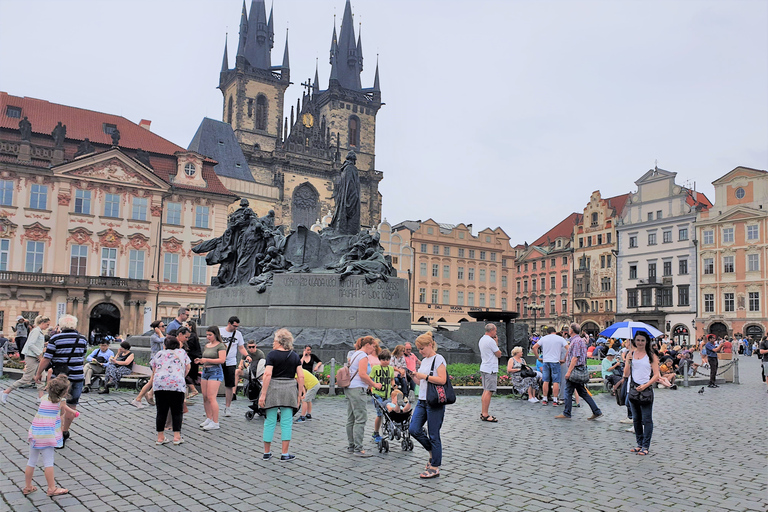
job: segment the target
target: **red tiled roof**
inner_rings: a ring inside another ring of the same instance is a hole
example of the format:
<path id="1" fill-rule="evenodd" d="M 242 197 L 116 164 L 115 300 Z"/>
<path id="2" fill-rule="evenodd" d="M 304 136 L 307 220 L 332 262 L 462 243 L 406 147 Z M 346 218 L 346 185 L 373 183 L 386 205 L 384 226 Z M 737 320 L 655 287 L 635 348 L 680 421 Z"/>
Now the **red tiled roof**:
<path id="1" fill-rule="evenodd" d="M 87 138 L 94 143 L 112 145 L 111 136 L 103 131 L 103 123 L 115 125 L 120 132 L 120 147 L 135 149 L 141 148 L 146 151 L 171 155 L 178 151 L 185 151 L 185 149 L 120 116 L 59 104 L 33 98 L 13 96 L 0 91 L 0 128 L 7 128 L 18 130 L 20 118 L 11 118 L 6 115 L 6 106 L 21 107 L 21 118 L 27 117 L 31 124 L 32 132 L 49 136 L 60 120 L 67 128 L 66 138 L 81 141 Z"/>
<path id="2" fill-rule="evenodd" d="M 714 205 L 710 201 L 704 194 L 700 192 L 696 192 L 696 199 L 700 205 L 704 206 L 704 209 L 708 209 Z M 688 188 L 688 194 L 686 198 L 686 203 L 690 206 L 696 206 L 696 202 L 692 196 L 693 192 Z"/>
<path id="3" fill-rule="evenodd" d="M 572 235 L 574 226 L 579 222 L 581 215 L 574 212 L 531 244 L 535 246 L 544 246 L 560 237 L 564 237 L 568 238 Z"/>
<path id="4" fill-rule="evenodd" d="M 608 206 L 615 209 L 616 213 L 616 217 L 622 217 L 623 211 L 631 194 L 627 193 L 609 198 L 607 198 Z"/>
<path id="5" fill-rule="evenodd" d="M 67 127 L 66 142 L 64 146 L 65 159 L 72 160 L 77 147 L 77 142 L 87 138 L 94 144 L 97 153 L 109 149 L 112 145 L 112 137 L 103 131 L 103 123 L 115 125 L 120 132 L 119 148 L 130 156 L 135 156 L 134 152 L 129 150 L 141 148 L 151 154 L 151 163 L 155 173 L 158 177 L 169 183 L 177 171 L 175 153 L 189 151 L 159 136 L 123 117 L 49 102 L 33 98 L 13 96 L 0 91 L 0 128 L 14 129 L 18 135 L 19 121 L 26 116 L 31 124 L 33 133 L 49 137 L 52 147 L 53 141 L 50 135 L 59 120 Z M 219 194 L 237 197 L 222 184 L 213 168 L 217 161 L 204 157 L 202 176 L 209 186 L 204 189 L 197 187 L 173 183 L 175 187 L 186 190 Z M 6 115 L 6 106 L 21 107 L 21 118 L 11 118 Z M 13 163 L 19 163 L 15 157 L 10 157 Z M 39 165 L 34 160 L 31 165 Z M 49 165 L 46 161 L 44 167 Z"/>

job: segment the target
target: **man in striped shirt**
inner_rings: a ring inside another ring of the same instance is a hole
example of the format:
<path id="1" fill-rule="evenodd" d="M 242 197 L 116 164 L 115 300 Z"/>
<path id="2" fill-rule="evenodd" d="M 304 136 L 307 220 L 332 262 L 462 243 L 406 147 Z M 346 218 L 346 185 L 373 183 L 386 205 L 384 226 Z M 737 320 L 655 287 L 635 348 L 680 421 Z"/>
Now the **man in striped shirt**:
<path id="1" fill-rule="evenodd" d="M 60 333 L 51 337 L 48 343 L 44 358 L 40 364 L 36 376 L 36 382 L 40 382 L 43 374 L 49 366 L 53 367 L 54 376 L 66 372 L 70 381 L 70 391 L 67 403 L 72 409 L 76 409 L 84 384 L 84 358 L 87 348 L 87 339 L 77 331 L 77 318 L 71 315 L 64 315 L 59 320 Z M 64 415 L 62 419 L 62 432 L 64 443 L 69 437 L 69 428 L 73 419 L 68 415 Z"/>

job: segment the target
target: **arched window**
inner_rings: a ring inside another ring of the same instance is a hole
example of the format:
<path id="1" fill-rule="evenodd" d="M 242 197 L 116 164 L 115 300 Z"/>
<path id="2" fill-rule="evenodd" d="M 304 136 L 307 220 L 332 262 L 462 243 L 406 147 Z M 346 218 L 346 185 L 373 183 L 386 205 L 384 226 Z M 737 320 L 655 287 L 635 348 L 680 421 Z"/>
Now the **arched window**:
<path id="1" fill-rule="evenodd" d="M 230 125 L 232 124 L 233 104 L 233 99 L 231 95 L 228 101 L 227 117 L 227 121 Z"/>
<path id="2" fill-rule="evenodd" d="M 255 125 L 256 129 L 261 130 L 267 130 L 267 98 L 263 95 L 258 95 L 256 102 L 256 114 Z"/>
<path id="3" fill-rule="evenodd" d="M 359 119 L 355 116 L 350 116 L 348 124 L 348 133 L 349 139 L 348 146 L 359 147 L 360 143 L 360 123 Z"/>

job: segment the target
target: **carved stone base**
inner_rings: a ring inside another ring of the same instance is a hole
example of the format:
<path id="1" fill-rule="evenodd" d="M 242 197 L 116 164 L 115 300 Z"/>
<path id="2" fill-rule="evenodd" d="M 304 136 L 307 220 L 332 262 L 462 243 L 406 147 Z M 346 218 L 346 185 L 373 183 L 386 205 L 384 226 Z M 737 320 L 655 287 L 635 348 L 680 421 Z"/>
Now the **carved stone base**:
<path id="1" fill-rule="evenodd" d="M 229 316 L 238 316 L 242 325 L 255 326 L 283 326 L 352 329 L 408 329 L 410 325 L 408 286 L 407 280 L 396 278 L 367 284 L 363 276 L 350 276 L 343 281 L 338 274 L 285 273 L 275 275 L 273 283 L 264 293 L 258 293 L 256 287 L 250 285 L 208 290 L 206 297 L 206 322 L 210 325 L 226 325 Z"/>

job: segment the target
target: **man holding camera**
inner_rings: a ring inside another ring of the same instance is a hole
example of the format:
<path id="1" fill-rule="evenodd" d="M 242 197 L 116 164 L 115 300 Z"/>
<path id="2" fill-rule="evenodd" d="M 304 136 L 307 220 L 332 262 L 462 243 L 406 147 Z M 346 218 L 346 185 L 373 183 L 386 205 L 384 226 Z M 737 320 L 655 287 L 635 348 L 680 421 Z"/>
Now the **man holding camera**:
<path id="1" fill-rule="evenodd" d="M 95 349 L 86 359 L 86 363 L 84 366 L 84 392 L 89 392 L 92 381 L 94 375 L 101 375 L 105 374 L 106 365 L 114 354 L 109 347 L 109 340 L 105 338 L 100 343 L 99 348 Z"/>

